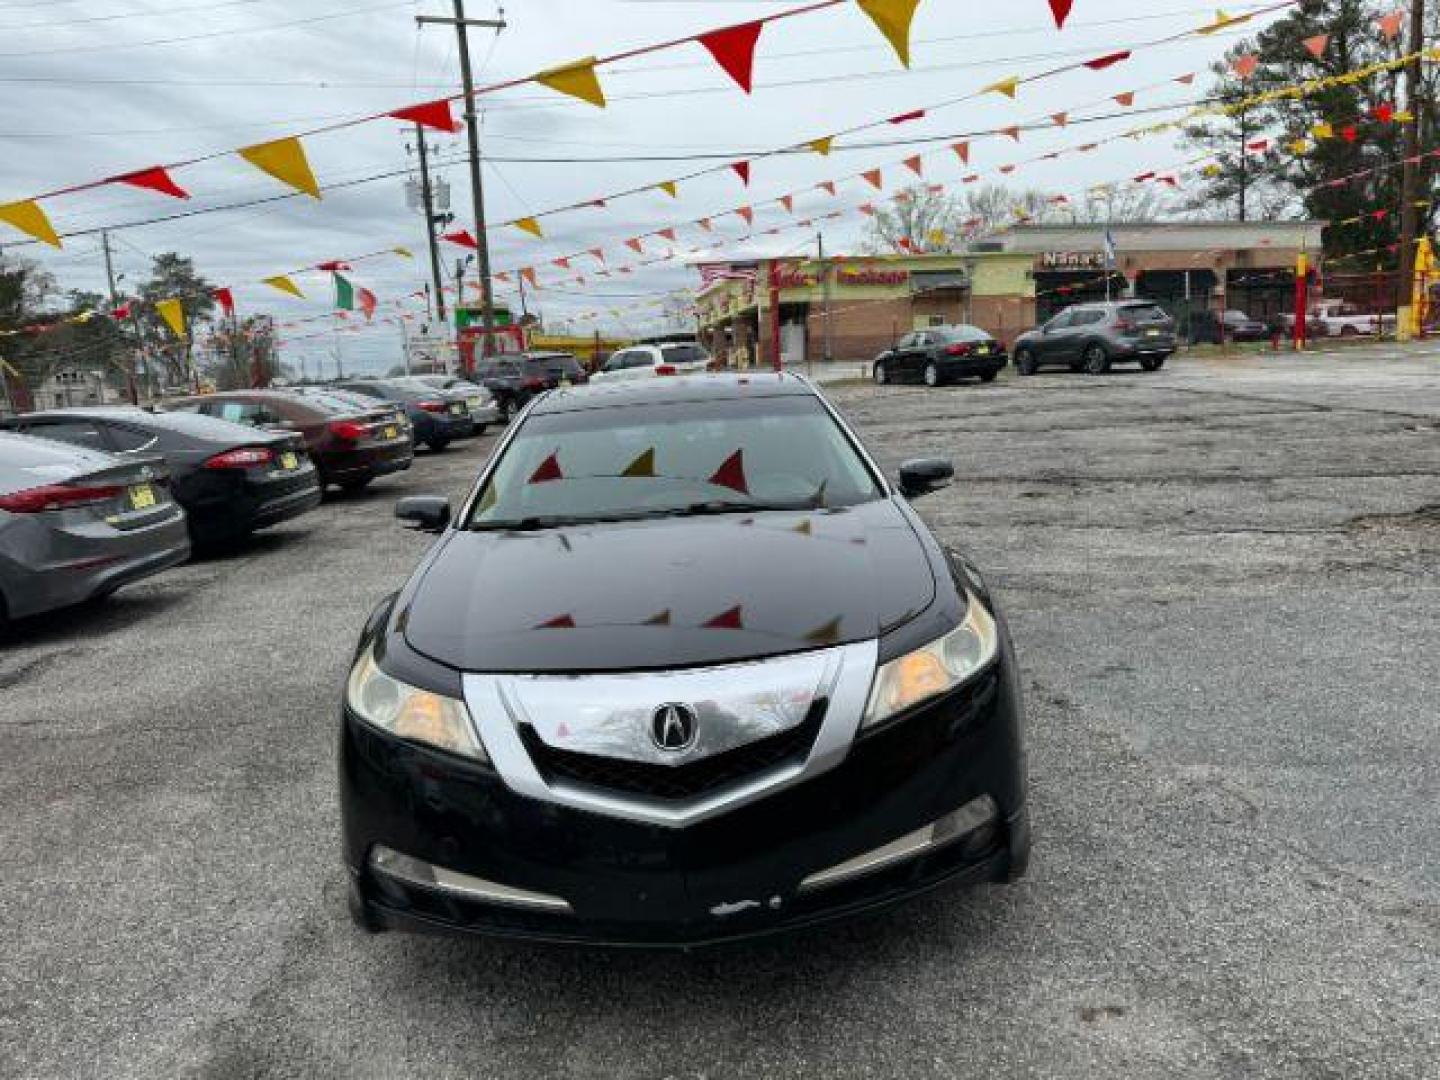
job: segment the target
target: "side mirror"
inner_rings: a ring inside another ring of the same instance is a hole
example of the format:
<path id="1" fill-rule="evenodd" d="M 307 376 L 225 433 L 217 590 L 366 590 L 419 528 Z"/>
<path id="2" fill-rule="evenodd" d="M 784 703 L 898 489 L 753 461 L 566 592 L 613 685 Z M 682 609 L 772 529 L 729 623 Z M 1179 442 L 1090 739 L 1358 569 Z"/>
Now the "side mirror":
<path id="1" fill-rule="evenodd" d="M 910 460 L 901 465 L 899 476 L 901 493 L 908 499 L 915 499 L 948 486 L 954 477 L 954 466 L 949 460 L 937 458 Z"/>
<path id="2" fill-rule="evenodd" d="M 396 503 L 395 516 L 413 530 L 422 532 L 437 533 L 443 532 L 450 524 L 452 513 L 448 499 L 437 496 L 415 496 L 401 499 Z"/>

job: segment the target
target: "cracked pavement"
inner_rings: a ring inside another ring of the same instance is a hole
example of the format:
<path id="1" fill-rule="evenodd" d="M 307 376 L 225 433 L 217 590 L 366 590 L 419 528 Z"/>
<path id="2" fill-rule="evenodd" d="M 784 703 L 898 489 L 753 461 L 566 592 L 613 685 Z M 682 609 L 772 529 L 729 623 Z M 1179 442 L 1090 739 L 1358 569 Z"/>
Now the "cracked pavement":
<path id="1" fill-rule="evenodd" d="M 340 498 L 236 555 L 186 566 L 95 606 L 36 620 L 0 651 L 0 1076 L 615 1077 L 842 1076 L 1440 1077 L 1440 352 L 1368 346 L 1335 355 L 1182 361 L 1156 375 L 1122 372 L 1094 380 L 1063 373 L 941 390 L 841 385 L 830 391 L 886 466 L 933 451 L 955 458 L 957 485 L 919 505 L 939 534 L 974 557 L 1005 603 L 1026 677 L 1036 850 L 1030 876 L 1018 886 L 940 892 L 885 916 L 784 940 L 696 954 L 617 953 L 358 934 L 344 914 L 333 765 L 333 721 L 349 649 L 370 606 L 403 579 L 426 542 L 389 522 L 391 500 L 405 493 L 462 493 L 492 440 L 464 444 L 357 498 Z"/>

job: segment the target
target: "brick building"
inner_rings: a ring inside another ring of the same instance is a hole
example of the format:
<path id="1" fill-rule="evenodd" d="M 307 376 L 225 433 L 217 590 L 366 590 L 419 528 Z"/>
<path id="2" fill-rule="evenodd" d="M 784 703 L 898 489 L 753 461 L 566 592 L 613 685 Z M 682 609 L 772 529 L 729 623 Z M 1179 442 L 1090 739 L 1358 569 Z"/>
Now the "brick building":
<path id="1" fill-rule="evenodd" d="M 790 258 L 700 267 L 709 280 L 696 297 L 699 337 L 715 354 L 732 359 L 747 354 L 753 361 L 768 356 L 773 293 L 777 294 L 782 354 L 787 364 L 869 360 L 909 330 L 945 323 L 971 323 L 1007 342 L 1070 304 L 1106 298 L 1105 226 L 1092 225 L 1020 226 L 957 255 L 835 257 L 825 260 Z M 1111 297 L 1140 296 L 1160 302 L 1186 326 L 1195 313 L 1239 309 L 1263 320 L 1293 308 L 1294 270 L 1299 253 L 1321 251 L 1322 223 L 1302 222 L 1187 222 L 1114 225 L 1111 230 L 1117 251 L 1108 286 Z"/>

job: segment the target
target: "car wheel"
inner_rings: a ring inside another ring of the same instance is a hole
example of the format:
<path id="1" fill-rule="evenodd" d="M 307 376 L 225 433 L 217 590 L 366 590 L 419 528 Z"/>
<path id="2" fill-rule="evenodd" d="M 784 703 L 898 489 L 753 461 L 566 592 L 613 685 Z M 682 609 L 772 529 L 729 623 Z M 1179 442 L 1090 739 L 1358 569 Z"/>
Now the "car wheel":
<path id="1" fill-rule="evenodd" d="M 923 373 L 923 380 L 926 386 L 933 388 L 937 387 L 941 385 L 941 376 L 937 365 L 933 361 L 926 364 Z"/>
<path id="2" fill-rule="evenodd" d="M 1166 360 L 1166 356 L 1150 356 L 1144 357 L 1140 360 L 1140 365 L 1143 370 L 1147 372 L 1154 372 L 1160 370 L 1164 365 Z"/>
<path id="3" fill-rule="evenodd" d="M 432 452 L 440 452 L 446 449 L 451 441 L 447 438 L 432 438 L 426 442 Z"/>
<path id="4" fill-rule="evenodd" d="M 1340 334 L 1341 337 L 1354 337 L 1359 335 L 1359 330 L 1355 326 L 1347 324 L 1341 327 Z"/>
<path id="5" fill-rule="evenodd" d="M 879 385 L 885 385 L 889 383 L 889 373 L 886 365 L 882 362 L 875 362 L 872 373 L 874 382 Z"/>
<path id="6" fill-rule="evenodd" d="M 1094 376 L 1104 375 L 1110 368 L 1110 358 L 1104 347 L 1098 343 L 1093 343 L 1085 349 L 1083 360 L 1085 373 Z"/>
<path id="7" fill-rule="evenodd" d="M 368 934 L 375 934 L 380 932 L 383 928 L 376 919 L 361 895 L 358 887 L 352 882 L 347 891 L 347 909 L 352 922 L 356 928 Z"/>
<path id="8" fill-rule="evenodd" d="M 363 477 L 344 480 L 339 485 L 342 491 L 348 494 L 352 494 L 362 491 L 369 486 L 372 481 L 373 477 Z"/>
<path id="9" fill-rule="evenodd" d="M 1021 349 L 1016 356 L 1016 365 L 1018 373 L 1022 376 L 1032 376 L 1038 371 L 1038 363 L 1034 354 L 1028 349 Z"/>
<path id="10" fill-rule="evenodd" d="M 473 430 L 473 436 L 478 437 L 483 436 L 486 432 L 488 425 L 482 424 L 476 424 Z"/>
<path id="11" fill-rule="evenodd" d="M 983 383 L 992 383 L 998 378 L 998 372 L 992 371 L 984 373 L 980 377 L 980 381 Z"/>

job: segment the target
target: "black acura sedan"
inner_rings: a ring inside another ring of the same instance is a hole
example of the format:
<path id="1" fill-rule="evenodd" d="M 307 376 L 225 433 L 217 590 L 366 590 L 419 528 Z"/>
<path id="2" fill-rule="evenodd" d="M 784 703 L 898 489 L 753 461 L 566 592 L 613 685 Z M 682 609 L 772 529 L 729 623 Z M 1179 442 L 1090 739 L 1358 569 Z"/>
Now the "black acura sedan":
<path id="1" fill-rule="evenodd" d="M 1025 871 L 1029 850 L 1019 678 L 1005 624 L 975 567 L 932 535 L 908 503 L 954 477 L 946 461 L 910 461 L 893 487 L 829 404 L 802 377 L 716 375 L 595 385 L 545 394 L 511 428 L 457 512 L 443 498 L 402 499 L 396 515 L 439 536 L 406 585 L 376 609 L 362 634 L 344 694 L 340 739 L 340 793 L 352 916 L 362 928 L 481 932 L 557 941 L 689 946 L 781 931 L 878 908 L 947 882 L 1012 881 Z"/>

